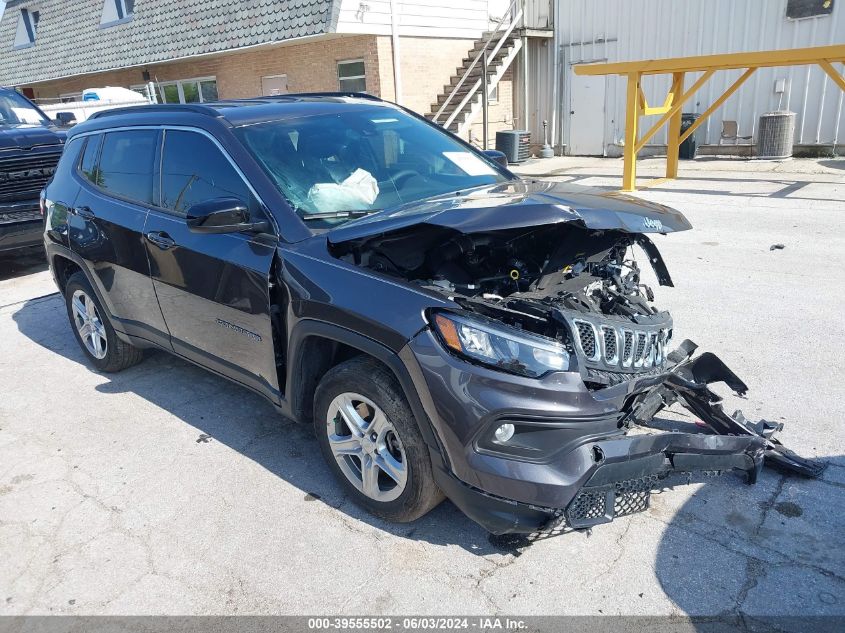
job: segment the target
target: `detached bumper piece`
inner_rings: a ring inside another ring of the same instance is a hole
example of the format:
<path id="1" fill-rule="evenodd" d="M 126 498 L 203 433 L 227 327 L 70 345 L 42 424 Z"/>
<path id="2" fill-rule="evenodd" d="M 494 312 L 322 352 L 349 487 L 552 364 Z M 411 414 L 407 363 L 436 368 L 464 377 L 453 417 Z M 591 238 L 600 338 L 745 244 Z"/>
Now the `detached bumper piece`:
<path id="1" fill-rule="evenodd" d="M 568 528 L 581 529 L 609 522 L 616 518 L 646 510 L 649 506 L 651 492 L 671 486 L 670 480 L 677 477 L 680 483 L 688 483 L 695 473 L 713 475 L 735 470 L 745 473 L 747 483 L 754 483 L 762 467 L 765 443 L 762 438 L 752 436 L 738 437 L 724 437 L 713 435 L 673 433 L 646 435 L 599 443 L 603 461 L 565 509 L 564 514 Z"/>
<path id="2" fill-rule="evenodd" d="M 762 420 L 755 422 L 747 420 L 740 410 L 731 415 L 726 414 L 721 405 L 721 397 L 708 388 L 709 383 L 723 382 L 739 396 L 745 396 L 748 386 L 714 354 L 707 352 L 691 358 L 698 346 L 686 339 L 667 359 L 674 364 L 669 375 L 662 375 L 660 384 L 638 396 L 625 423 L 647 426 L 660 410 L 677 402 L 693 413 L 715 433 L 724 436 L 749 436 L 761 438 L 765 441 L 765 461 L 767 465 L 783 472 L 809 477 L 818 477 L 827 466 L 826 462 L 803 458 L 785 447 L 772 436 L 783 428 L 783 424 Z"/>

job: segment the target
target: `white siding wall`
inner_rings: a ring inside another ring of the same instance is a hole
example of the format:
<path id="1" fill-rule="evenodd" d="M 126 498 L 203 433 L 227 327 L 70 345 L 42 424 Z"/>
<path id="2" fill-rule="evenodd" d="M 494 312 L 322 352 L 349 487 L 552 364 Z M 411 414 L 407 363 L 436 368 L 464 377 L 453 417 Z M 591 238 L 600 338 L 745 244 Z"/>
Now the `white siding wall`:
<path id="1" fill-rule="evenodd" d="M 565 142 L 568 133 L 570 65 L 582 61 L 618 61 L 819 46 L 845 43 L 845 0 L 836 0 L 833 15 L 799 20 L 787 20 L 785 16 L 786 0 L 556 0 L 556 45 L 559 52 L 558 77 L 562 91 L 556 107 L 548 100 L 540 117 L 556 119 L 556 140 Z M 759 114 L 776 109 L 789 109 L 797 113 L 795 142 L 801 144 L 845 143 L 845 112 L 843 108 L 843 93 L 817 66 L 759 69 L 747 83 L 710 117 L 704 128 L 707 143 L 718 143 L 722 119 L 738 120 L 740 134 L 754 134 Z M 624 132 L 625 78 L 608 76 L 605 138 L 611 143 L 621 141 Z M 691 101 L 684 111 L 703 111 L 740 75 L 741 71 L 723 71 L 717 73 Z M 670 80 L 659 77 L 647 77 L 643 83 L 650 104 L 662 103 Z M 776 79 L 786 79 L 786 91 L 782 96 L 773 92 Z M 662 145 L 666 138 L 664 130 L 653 142 Z M 687 74 L 686 85 L 691 85 L 698 75 Z M 541 74 L 534 81 L 550 81 L 547 74 Z M 644 126 L 657 118 L 642 118 Z M 548 54 L 553 55 L 555 46 L 549 46 Z M 535 120 L 532 130 L 539 129 Z"/>
<path id="2" fill-rule="evenodd" d="M 399 15 L 399 36 L 462 38 L 475 39 L 488 28 L 490 14 L 500 16 L 502 11 L 499 7 L 501 0 L 463 0 L 459 3 L 452 0 L 430 0 L 426 2 L 398 0 L 396 3 Z M 342 0 L 337 28 L 338 33 L 360 33 L 384 35 L 391 35 L 391 2 L 387 0 Z"/>

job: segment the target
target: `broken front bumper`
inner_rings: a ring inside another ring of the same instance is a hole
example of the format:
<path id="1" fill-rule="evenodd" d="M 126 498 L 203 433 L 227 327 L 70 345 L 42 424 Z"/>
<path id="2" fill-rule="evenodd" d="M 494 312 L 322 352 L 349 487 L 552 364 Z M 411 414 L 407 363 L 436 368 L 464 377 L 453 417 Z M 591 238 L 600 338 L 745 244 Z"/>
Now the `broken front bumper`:
<path id="1" fill-rule="evenodd" d="M 748 483 L 754 483 L 763 465 L 764 442 L 761 438 L 675 433 L 661 433 L 593 441 L 586 448 L 594 462 L 587 469 L 580 485 L 569 492 L 570 501 L 562 508 L 518 502 L 493 495 L 464 484 L 441 468 L 435 470 L 435 478 L 443 491 L 464 513 L 494 534 L 536 532 L 565 521 L 565 526 L 574 529 L 588 528 L 627 515 L 646 510 L 649 506 L 651 492 L 665 488 L 679 475 L 692 477 L 695 473 L 716 474 L 734 470 L 744 474 Z"/>
<path id="2" fill-rule="evenodd" d="M 576 374 L 561 372 L 539 381 L 505 376 L 499 372 L 471 366 L 445 354 L 423 333 L 411 344 L 429 389 L 429 409 L 444 448 L 443 459 L 433 459 L 436 480 L 444 493 L 470 517 L 494 534 L 535 532 L 564 521 L 569 528 L 586 528 L 648 508 L 651 492 L 700 473 L 709 474 L 735 471 L 754 484 L 765 461 L 803 475 L 816 476 L 824 466 L 802 459 L 782 447 L 772 436 L 781 426 L 762 421 L 752 424 L 738 412 L 730 417 L 722 411 L 718 396 L 707 387 L 720 380 L 742 395 L 747 387 L 715 356 L 705 353 L 692 360 L 695 345 L 686 341 L 669 358 L 664 372 L 589 392 Z M 701 424 L 690 433 L 662 432 L 648 428 L 660 410 L 676 401 L 695 414 Z M 516 425 L 515 439 L 525 429 L 524 447 L 496 446 L 489 441 L 491 430 L 504 422 Z"/>

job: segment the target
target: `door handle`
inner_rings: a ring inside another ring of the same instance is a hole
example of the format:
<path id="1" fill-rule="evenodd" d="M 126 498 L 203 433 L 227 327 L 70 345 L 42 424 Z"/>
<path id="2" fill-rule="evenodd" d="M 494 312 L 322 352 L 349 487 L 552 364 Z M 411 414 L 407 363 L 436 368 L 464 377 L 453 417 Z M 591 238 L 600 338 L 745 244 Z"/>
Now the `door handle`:
<path id="1" fill-rule="evenodd" d="M 147 240 L 161 249 L 166 250 L 175 246 L 175 242 L 166 232 L 153 231 L 155 232 L 148 232 L 145 236 Z"/>
<path id="2" fill-rule="evenodd" d="M 95 217 L 93 211 L 89 207 L 85 206 L 81 206 L 79 207 L 75 207 L 71 209 L 72 213 L 82 218 L 87 219 L 94 219 Z"/>

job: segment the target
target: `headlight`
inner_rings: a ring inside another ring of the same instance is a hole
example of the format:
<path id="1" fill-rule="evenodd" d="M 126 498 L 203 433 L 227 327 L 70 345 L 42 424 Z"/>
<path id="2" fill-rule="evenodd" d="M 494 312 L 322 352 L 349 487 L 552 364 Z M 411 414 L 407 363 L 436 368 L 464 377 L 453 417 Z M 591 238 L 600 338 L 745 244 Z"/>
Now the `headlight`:
<path id="1" fill-rule="evenodd" d="M 551 371 L 561 371 L 568 370 L 570 365 L 570 356 L 565 347 L 556 341 L 546 337 L 527 333 L 517 329 L 475 318 L 469 318 L 451 313 L 439 312 L 434 315 L 435 328 L 444 344 L 451 350 L 474 361 L 505 371 L 531 377 L 539 377 Z"/>

